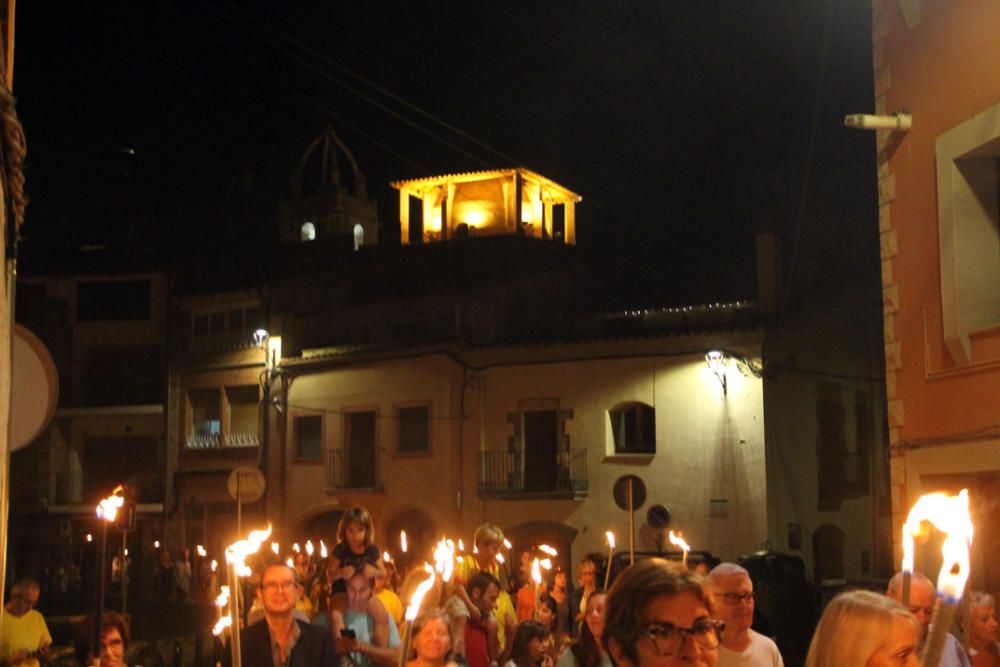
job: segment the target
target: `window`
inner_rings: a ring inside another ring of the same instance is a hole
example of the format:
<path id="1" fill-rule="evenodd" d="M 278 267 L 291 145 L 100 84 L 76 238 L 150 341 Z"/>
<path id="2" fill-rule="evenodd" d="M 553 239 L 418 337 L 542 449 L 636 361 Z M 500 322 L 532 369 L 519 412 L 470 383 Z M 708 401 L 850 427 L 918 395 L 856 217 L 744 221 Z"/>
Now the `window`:
<path id="1" fill-rule="evenodd" d="M 429 451 L 429 406 L 415 406 L 413 407 L 403 407 L 398 409 L 398 426 L 399 430 L 398 449 L 399 453 L 424 453 Z"/>
<path id="2" fill-rule="evenodd" d="M 150 282 L 146 280 L 130 281 L 82 282 L 77 285 L 77 321 L 83 322 L 92 321 L 142 321 L 150 319 Z"/>
<path id="3" fill-rule="evenodd" d="M 615 454 L 655 454 L 656 450 L 655 419 L 655 410 L 652 406 L 639 402 L 629 402 L 619 404 L 609 411 L 615 450 Z"/>
<path id="4" fill-rule="evenodd" d="M 294 422 L 295 454 L 296 459 L 307 461 L 322 461 L 323 449 L 322 419 L 320 415 L 295 416 Z"/>
<path id="5" fill-rule="evenodd" d="M 1000 172 L 1000 103 L 940 135 L 936 140 L 939 252 L 944 340 L 950 354 L 958 365 L 968 365 L 972 358 L 971 334 L 1000 326 L 1000 228 L 1000 190 L 997 183 Z"/>
<path id="6" fill-rule="evenodd" d="M 371 488 L 376 486 L 375 454 L 376 434 L 376 411 L 359 411 L 346 414 L 346 479 L 344 485 L 348 488 Z"/>
<path id="7" fill-rule="evenodd" d="M 188 441 L 188 447 L 218 447 L 221 433 L 221 403 L 218 389 L 193 389 L 188 392 L 191 414 L 191 431 Z"/>

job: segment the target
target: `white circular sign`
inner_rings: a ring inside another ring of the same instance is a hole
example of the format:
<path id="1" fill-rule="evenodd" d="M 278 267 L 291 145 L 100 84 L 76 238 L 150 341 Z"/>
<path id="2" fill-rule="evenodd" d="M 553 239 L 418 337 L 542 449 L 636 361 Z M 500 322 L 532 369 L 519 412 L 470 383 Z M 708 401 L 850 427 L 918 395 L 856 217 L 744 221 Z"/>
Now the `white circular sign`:
<path id="1" fill-rule="evenodd" d="M 15 323 L 12 360 L 11 413 L 11 425 L 10 450 L 17 450 L 31 443 L 49 423 L 55 413 L 58 400 L 59 383 L 55 364 L 45 344 L 29 330 Z"/>
<path id="2" fill-rule="evenodd" d="M 233 499 L 242 502 L 255 502 L 262 497 L 266 487 L 266 480 L 262 472 L 254 466 L 241 466 L 234 469 L 230 474 L 227 480 L 227 488 L 230 495 Z"/>

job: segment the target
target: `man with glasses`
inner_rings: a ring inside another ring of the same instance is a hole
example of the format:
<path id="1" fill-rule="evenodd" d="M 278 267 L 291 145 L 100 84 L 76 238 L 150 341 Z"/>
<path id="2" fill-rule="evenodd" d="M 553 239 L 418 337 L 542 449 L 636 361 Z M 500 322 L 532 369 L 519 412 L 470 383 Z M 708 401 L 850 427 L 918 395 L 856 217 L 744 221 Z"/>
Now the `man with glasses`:
<path id="1" fill-rule="evenodd" d="M 326 629 L 296 619 L 293 613 L 300 593 L 295 570 L 284 563 L 276 562 L 266 566 L 261 576 L 258 592 L 258 598 L 264 610 L 264 619 L 249 626 L 241 634 L 241 648 L 242 664 L 246 667 L 334 667 L 337 663 L 332 638 Z"/>
<path id="2" fill-rule="evenodd" d="M 39 663 L 38 657 L 47 658 L 53 640 L 42 615 L 32 608 L 37 604 L 40 594 L 39 582 L 26 578 L 18 581 L 12 586 L 10 599 L 2 610 L 2 634 L 0 634 L 0 660 L 3 664 L 18 665 L 25 667 L 38 667 Z"/>
<path id="3" fill-rule="evenodd" d="M 715 616 L 726 624 L 719 649 L 719 667 L 783 667 L 782 658 L 775 643 L 769 638 L 751 629 L 755 605 L 753 587 L 748 571 L 737 564 L 724 562 L 716 566 L 708 575 L 714 587 Z"/>
<path id="4" fill-rule="evenodd" d="M 635 563 L 618 576 L 607 597 L 603 637 L 605 645 L 619 667 L 664 667 L 683 664 L 688 667 L 716 667 L 718 650 L 723 624 L 709 615 L 709 594 L 701 578 L 661 559 L 649 558 Z"/>

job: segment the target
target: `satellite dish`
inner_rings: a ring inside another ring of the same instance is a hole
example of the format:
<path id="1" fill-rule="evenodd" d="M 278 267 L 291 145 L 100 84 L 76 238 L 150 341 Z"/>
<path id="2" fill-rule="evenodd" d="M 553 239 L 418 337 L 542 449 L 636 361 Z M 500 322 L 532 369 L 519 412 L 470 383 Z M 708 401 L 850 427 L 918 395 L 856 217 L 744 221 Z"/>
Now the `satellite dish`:
<path id="1" fill-rule="evenodd" d="M 10 450 L 14 451 L 28 445 L 42 432 L 54 416 L 58 400 L 59 382 L 55 364 L 45 344 L 24 326 L 14 324 L 10 425 Z"/>
<path id="2" fill-rule="evenodd" d="M 657 504 L 650 507 L 647 511 L 647 522 L 652 529 L 657 530 L 662 530 L 668 528 L 671 522 L 671 514 L 668 508 L 661 504 Z"/>

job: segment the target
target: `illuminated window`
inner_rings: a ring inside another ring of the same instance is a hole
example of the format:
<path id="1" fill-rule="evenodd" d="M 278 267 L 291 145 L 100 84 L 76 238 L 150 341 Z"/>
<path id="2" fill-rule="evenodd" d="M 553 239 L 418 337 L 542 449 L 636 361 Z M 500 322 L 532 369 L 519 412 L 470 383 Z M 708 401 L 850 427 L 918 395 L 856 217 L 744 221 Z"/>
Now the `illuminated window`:
<path id="1" fill-rule="evenodd" d="M 398 411 L 398 452 L 403 453 L 424 453 L 429 451 L 429 406 L 400 407 Z"/>
<path id="2" fill-rule="evenodd" d="M 654 454 L 656 450 L 655 423 L 655 410 L 652 406 L 639 402 L 626 402 L 617 405 L 609 411 L 616 454 Z"/>

